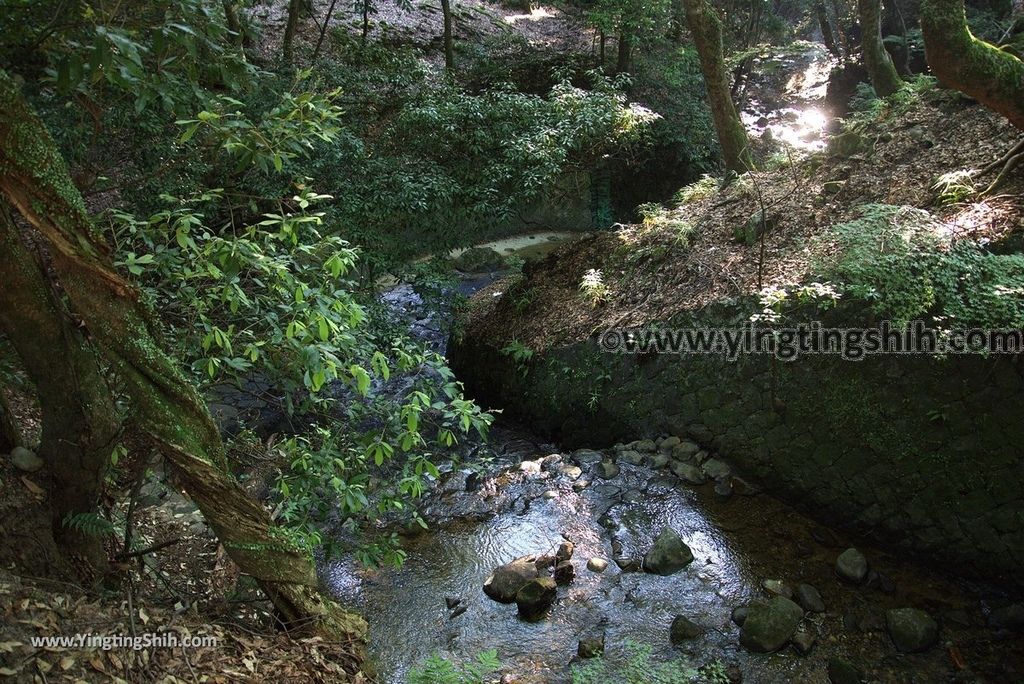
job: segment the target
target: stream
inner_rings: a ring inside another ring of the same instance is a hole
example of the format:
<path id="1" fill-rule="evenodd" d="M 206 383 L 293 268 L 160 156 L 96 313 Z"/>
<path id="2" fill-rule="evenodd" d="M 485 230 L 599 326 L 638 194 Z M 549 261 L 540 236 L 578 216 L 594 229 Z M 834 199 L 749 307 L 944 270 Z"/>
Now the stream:
<path id="1" fill-rule="evenodd" d="M 488 445 L 477 450 L 478 465 L 448 466 L 419 506 L 430 530 L 402 538 L 408 556 L 402 568 L 366 569 L 347 559 L 322 565 L 320 574 L 338 601 L 368 617 L 370 653 L 382 682 L 402 684 L 409 670 L 434 653 L 463 662 L 488 649 L 497 649 L 506 683 L 569 682 L 579 640 L 603 635 L 608 663 L 624 660 L 629 642 L 650 645 L 655 660 L 685 658 L 693 667 L 719 662 L 734 682 L 827 682 L 828 660 L 840 656 L 868 673 L 872 682 L 1024 682 L 1019 638 L 987 625 L 990 597 L 1001 598 L 994 590 L 965 582 L 820 525 L 738 477 L 726 474 L 727 487 L 710 482 L 694 488 L 678 478 L 649 452 L 653 444 L 634 444 L 635 451 L 563 451 L 522 427 L 499 418 Z M 770 596 L 764 580 L 779 580 L 791 589 L 804 582 L 820 591 L 826 611 L 806 614 L 802 628 L 816 641 L 809 654 L 800 655 L 791 646 L 769 655 L 749 652 L 739 645 L 739 628 L 731 619 L 733 610 L 754 598 Z M 491 601 L 481 588 L 495 568 L 522 556 L 552 554 L 565 539 L 574 542 L 574 581 L 558 588 L 557 600 L 543 620 L 529 623 L 518 616 L 516 606 Z M 922 654 L 900 654 L 893 646 L 885 627 L 885 610 L 909 606 L 924 609 L 941 623 L 940 643 Z M 411 285 L 395 286 L 382 299 L 421 338 L 443 352 L 447 313 L 429 310 Z M 632 570 L 666 526 L 675 531 L 692 550 L 695 560 L 680 572 L 664 577 Z M 835 571 L 837 555 L 854 545 L 867 557 L 871 571 L 865 583 L 855 587 L 838 579 Z M 700 635 L 673 649 L 668 628 L 677 614 L 686 616 L 700 627 Z M 465 275 L 458 289 L 466 295 L 495 280 L 493 274 Z M 536 259 L 558 242 L 527 238 L 516 243 Z M 598 573 L 586 568 L 590 558 L 608 559 L 608 568 Z M 600 473 L 601 458 L 617 460 L 617 473 Z M 626 560 L 624 570 L 611 559 Z"/>

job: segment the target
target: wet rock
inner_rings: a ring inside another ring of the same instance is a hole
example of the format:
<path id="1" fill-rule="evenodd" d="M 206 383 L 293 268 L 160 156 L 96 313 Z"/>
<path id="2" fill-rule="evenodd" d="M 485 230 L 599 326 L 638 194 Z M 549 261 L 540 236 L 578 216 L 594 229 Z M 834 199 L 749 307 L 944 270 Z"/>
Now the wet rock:
<path id="1" fill-rule="evenodd" d="M 728 499 L 733 495 L 734 489 L 731 480 L 725 479 L 715 483 L 714 490 L 715 494 L 721 499 Z"/>
<path id="2" fill-rule="evenodd" d="M 535 565 L 539 573 L 549 568 L 553 568 L 558 561 L 554 555 L 546 554 L 537 557 L 535 561 Z"/>
<path id="3" fill-rule="evenodd" d="M 578 643 L 578 648 L 577 653 L 580 658 L 588 659 L 600 656 L 604 653 L 605 643 L 605 635 L 603 634 L 593 637 L 581 639 Z"/>
<path id="4" fill-rule="evenodd" d="M 590 486 L 590 481 L 586 480 L 577 480 L 573 485 L 573 490 L 577 492 L 583 491 L 585 489 Z"/>
<path id="5" fill-rule="evenodd" d="M 620 472 L 620 467 L 614 462 L 610 460 L 604 460 L 597 467 L 596 475 L 601 478 L 607 480 L 615 478 Z"/>
<path id="6" fill-rule="evenodd" d="M 635 503 L 644 500 L 645 496 L 641 490 L 635 489 L 631 489 L 622 494 L 621 501 L 627 503 Z"/>
<path id="7" fill-rule="evenodd" d="M 571 559 L 574 553 L 575 547 L 571 541 L 565 541 L 560 544 L 556 552 L 555 557 L 557 562 L 567 561 Z"/>
<path id="8" fill-rule="evenodd" d="M 625 557 L 617 556 L 613 558 L 613 560 L 622 572 L 636 572 L 641 570 L 641 561 L 632 557 Z"/>
<path id="9" fill-rule="evenodd" d="M 816 588 L 808 584 L 797 584 L 794 594 L 795 601 L 807 612 L 821 613 L 825 612 L 825 606 L 820 594 Z"/>
<path id="10" fill-rule="evenodd" d="M 587 566 L 588 570 L 596 573 L 600 573 L 604 572 L 608 565 L 608 561 L 602 558 L 597 557 L 593 557 L 588 560 Z"/>
<path id="11" fill-rule="evenodd" d="M 485 582 L 483 586 L 483 590 L 487 596 L 496 601 L 503 603 L 510 603 L 514 601 L 520 589 L 538 576 L 537 557 L 532 555 L 519 558 L 495 569 Z"/>
<path id="12" fill-rule="evenodd" d="M 803 611 L 796 603 L 782 596 L 778 596 L 766 602 L 754 601 L 748 607 L 748 614 L 741 627 L 740 642 L 744 647 L 753 652 L 766 653 L 773 652 L 780 649 L 792 638 L 803 615 Z"/>
<path id="13" fill-rule="evenodd" d="M 477 491 L 482 487 L 482 478 L 478 472 L 473 472 L 467 475 L 464 486 L 464 491 L 469 493 Z"/>
<path id="14" fill-rule="evenodd" d="M 701 450 L 699 445 L 690 441 L 681 441 L 680 443 L 672 448 L 671 455 L 673 459 L 681 461 L 686 461 L 692 458 Z"/>
<path id="15" fill-rule="evenodd" d="M 644 454 L 634 450 L 627 450 L 619 453 L 618 460 L 621 462 L 636 466 L 643 465 L 645 458 Z"/>
<path id="16" fill-rule="evenodd" d="M 703 633 L 703 628 L 685 616 L 681 615 L 677 615 L 674 619 L 670 627 L 670 641 L 674 646 L 678 646 L 686 642 L 699 636 Z"/>
<path id="17" fill-rule="evenodd" d="M 563 457 L 559 454 L 555 453 L 556 454 L 550 454 L 541 459 L 541 468 L 545 471 L 555 470 L 557 465 L 561 463 Z"/>
<path id="18" fill-rule="evenodd" d="M 830 684 L 862 684 L 864 678 L 862 672 L 855 666 L 847 660 L 838 657 L 834 657 L 829 659 L 827 667 L 827 673 Z"/>
<path id="19" fill-rule="evenodd" d="M 761 582 L 762 588 L 770 594 L 777 596 L 783 596 L 791 599 L 793 596 L 793 589 L 781 580 L 773 579 L 766 579 Z"/>
<path id="20" fill-rule="evenodd" d="M 450 620 L 455 618 L 463 614 L 467 611 L 468 607 L 467 605 L 461 605 L 456 607 L 449 617 Z"/>
<path id="21" fill-rule="evenodd" d="M 461 603 L 461 598 L 454 596 L 446 596 L 445 601 L 446 605 L 449 610 L 453 609 Z"/>
<path id="22" fill-rule="evenodd" d="M 840 554 L 836 561 L 836 572 L 839 577 L 846 581 L 856 584 L 858 584 L 865 580 L 868 570 L 868 564 L 866 559 L 862 553 L 855 548 L 851 547 Z"/>
<path id="23" fill-rule="evenodd" d="M 738 606 L 732 610 L 730 618 L 737 626 L 743 627 L 742 626 L 748 615 L 748 606 Z"/>
<path id="24" fill-rule="evenodd" d="M 938 639 L 938 625 L 935 620 L 924 611 L 913 608 L 900 608 L 887 610 L 886 617 L 886 626 L 893 641 L 899 651 L 911 653 L 925 651 L 936 643 Z"/>
<path id="25" fill-rule="evenodd" d="M 794 649 L 801 655 L 808 655 L 813 649 L 816 642 L 816 638 L 814 634 L 808 631 L 798 630 L 791 640 Z"/>
<path id="26" fill-rule="evenodd" d="M 604 459 L 604 455 L 600 452 L 587 449 L 581 449 L 573 452 L 572 457 L 579 465 L 583 466 L 592 465 L 598 463 Z"/>
<path id="27" fill-rule="evenodd" d="M 518 469 L 519 471 L 530 475 L 539 474 L 543 468 L 539 461 L 528 460 L 519 464 Z"/>
<path id="28" fill-rule="evenodd" d="M 713 458 L 704 462 L 701 466 L 702 472 L 709 478 L 715 480 L 726 480 L 731 474 L 731 468 L 721 460 Z"/>
<path id="29" fill-rule="evenodd" d="M 993 610 L 990 614 L 988 620 L 989 624 L 994 627 L 1015 630 L 1024 630 L 1024 603 L 1016 603 Z"/>
<path id="30" fill-rule="evenodd" d="M 555 567 L 553 574 L 553 578 L 558 585 L 566 585 L 571 583 L 575 577 L 575 570 L 573 565 L 570 561 L 566 560 L 564 561 L 560 561 Z"/>
<path id="31" fill-rule="evenodd" d="M 700 485 L 705 482 L 705 478 L 700 468 L 687 463 L 675 462 L 671 468 L 672 472 L 679 478 L 688 484 L 695 485 Z"/>
<path id="32" fill-rule="evenodd" d="M 696 464 L 701 465 L 710 458 L 709 452 L 705 450 L 700 450 L 691 458 Z"/>
<path id="33" fill-rule="evenodd" d="M 670 457 L 666 454 L 658 451 L 657 453 L 651 454 L 647 464 L 653 469 L 659 469 L 664 467 L 670 462 Z"/>
<path id="34" fill-rule="evenodd" d="M 557 596 L 556 584 L 553 579 L 545 577 L 538 577 L 530 580 L 519 589 L 515 596 L 515 600 L 519 613 L 524 619 L 531 620 L 539 619 L 553 604 Z"/>
<path id="35" fill-rule="evenodd" d="M 12 464 L 18 469 L 24 472 L 35 472 L 41 469 L 44 465 L 43 461 L 36 453 L 31 450 L 21 446 L 18 446 L 10 451 L 10 459 Z"/>
<path id="36" fill-rule="evenodd" d="M 660 532 L 653 545 L 644 558 L 643 566 L 645 571 L 663 576 L 673 574 L 684 568 L 692 562 L 694 558 L 691 550 L 681 539 L 675 531 L 667 527 Z"/>
<path id="37" fill-rule="evenodd" d="M 558 494 L 557 490 L 548 490 L 543 493 L 543 498 L 547 500 L 551 500 L 557 498 Z"/>
<path id="38" fill-rule="evenodd" d="M 657 448 L 653 440 L 646 439 L 644 440 L 638 440 L 627 445 L 628 449 L 646 453 L 654 452 Z"/>
<path id="39" fill-rule="evenodd" d="M 669 453 L 677 446 L 681 443 L 681 439 L 677 436 L 669 436 L 662 440 L 658 446 L 659 449 L 664 452 Z"/>
<path id="40" fill-rule="evenodd" d="M 558 473 L 574 480 L 576 480 L 582 476 L 582 470 L 579 466 L 562 464 L 558 466 Z"/>

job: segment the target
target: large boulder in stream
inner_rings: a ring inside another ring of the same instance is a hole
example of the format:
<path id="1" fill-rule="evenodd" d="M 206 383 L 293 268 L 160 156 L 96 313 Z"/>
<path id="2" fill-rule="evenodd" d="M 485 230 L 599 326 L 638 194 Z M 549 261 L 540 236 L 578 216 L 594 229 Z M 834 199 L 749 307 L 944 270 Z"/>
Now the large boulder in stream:
<path id="1" fill-rule="evenodd" d="M 511 603 L 515 601 L 518 593 L 524 586 L 539 575 L 536 561 L 538 557 L 531 555 L 518 558 L 497 568 L 493 572 L 486 580 L 483 586 L 484 593 L 493 600 L 503 603 Z"/>
<path id="2" fill-rule="evenodd" d="M 644 557 L 643 567 L 646 572 L 665 576 L 673 574 L 684 568 L 692 562 L 694 558 L 691 550 L 682 540 L 675 531 L 667 527 L 660 532 L 652 547 Z"/>
<path id="3" fill-rule="evenodd" d="M 776 651 L 785 646 L 794 635 L 803 616 L 803 610 L 796 603 L 782 596 L 778 596 L 768 601 L 754 601 L 748 606 L 747 615 L 742 624 L 739 642 L 750 651 L 761 653 L 768 653 Z"/>
<path id="4" fill-rule="evenodd" d="M 887 629 L 898 651 L 909 653 L 925 651 L 934 645 L 938 640 L 938 623 L 924 611 L 913 608 L 899 608 L 886 611 L 886 623 Z"/>
<path id="5" fill-rule="evenodd" d="M 492 248 L 484 247 L 474 247 L 465 250 L 458 256 L 454 258 L 453 262 L 456 268 L 465 273 L 486 273 L 501 269 L 504 265 L 504 259 L 501 254 Z"/>
<path id="6" fill-rule="evenodd" d="M 557 593 L 556 581 L 548 577 L 537 577 L 525 583 L 517 593 L 515 599 L 519 613 L 525 620 L 533 620 L 540 619 L 555 601 Z"/>

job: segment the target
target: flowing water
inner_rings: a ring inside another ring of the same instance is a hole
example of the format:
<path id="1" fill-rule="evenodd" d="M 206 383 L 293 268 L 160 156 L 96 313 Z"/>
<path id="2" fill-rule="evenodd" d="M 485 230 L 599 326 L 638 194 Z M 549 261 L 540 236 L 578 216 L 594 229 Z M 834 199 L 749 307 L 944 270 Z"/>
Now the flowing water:
<path id="1" fill-rule="evenodd" d="M 403 567 L 368 570 L 346 560 L 322 566 L 323 579 L 341 602 L 369 617 L 370 651 L 384 683 L 404 683 L 408 670 L 434 653 L 464 662 L 493 647 L 514 682 L 567 682 L 579 639 L 604 633 L 608 661 L 621 659 L 629 642 L 651 645 L 656 659 L 685 658 L 695 666 L 718 660 L 745 682 L 826 682 L 827 659 L 839 655 L 860 665 L 879 682 L 1024 681 L 1021 640 L 985 627 L 986 592 L 859 541 L 821 526 L 739 479 L 736 494 L 724 499 L 709 485 L 689 487 L 666 471 L 620 462 L 621 472 L 610 481 L 594 476 L 596 452 L 565 453 L 522 428 L 498 421 L 490 444 L 475 451 L 489 459 L 473 468 L 449 466 L 421 506 L 430 530 L 403 540 L 408 556 Z M 808 615 L 803 626 L 818 639 L 810 656 L 800 656 L 790 648 L 771 655 L 750 654 L 738 645 L 739 628 L 730 620 L 732 609 L 766 593 L 760 584 L 767 579 L 811 584 L 820 591 L 828 612 Z M 524 555 L 552 553 L 565 538 L 575 543 L 575 581 L 559 589 L 557 602 L 540 623 L 519 619 L 516 608 L 487 599 L 481 587 L 494 568 Z M 601 574 L 586 569 L 589 558 L 641 558 L 663 527 L 673 528 L 692 549 L 696 560 L 684 570 L 668 577 L 620 570 L 614 562 Z M 905 605 L 926 609 L 942 623 L 942 644 L 923 654 L 898 655 L 884 629 L 884 610 Z M 399 286 L 383 297 L 419 336 L 443 351 L 445 314 L 429 311 L 411 286 Z M 870 586 L 852 587 L 839 581 L 833 571 L 838 553 L 853 543 L 867 555 L 874 573 Z M 702 627 L 703 634 L 678 651 L 668 641 L 669 626 L 676 615 L 685 615 Z M 466 612 L 453 617 L 445 601 L 456 597 Z M 494 277 L 467 279 L 462 289 L 470 292 Z M 561 472 L 559 465 L 574 465 L 582 471 Z M 967 662 L 965 671 L 953 667 L 958 658 Z M 535 466 L 554 453 L 544 469 Z M 535 461 L 524 473 L 520 463 Z"/>

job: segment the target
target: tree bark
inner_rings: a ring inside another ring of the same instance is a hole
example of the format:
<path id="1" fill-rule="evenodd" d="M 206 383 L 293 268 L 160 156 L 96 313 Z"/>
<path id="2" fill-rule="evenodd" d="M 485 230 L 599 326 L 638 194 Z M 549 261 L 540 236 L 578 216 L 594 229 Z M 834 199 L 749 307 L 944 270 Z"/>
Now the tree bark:
<path id="1" fill-rule="evenodd" d="M 454 41 L 453 30 L 453 17 L 452 13 L 451 0 L 441 0 L 441 4 L 443 17 L 443 43 L 445 62 L 445 68 L 448 73 L 454 73 L 455 69 Z"/>
<path id="2" fill-rule="evenodd" d="M 1006 117 L 1016 127 L 1024 131 L 1024 61 L 1011 54 L 973 36 L 970 31 L 966 19 L 963 0 L 923 0 L 921 7 L 921 23 L 927 61 L 934 75 L 945 85 L 960 91 Z"/>
<path id="3" fill-rule="evenodd" d="M 731 97 L 723 54 L 721 22 L 714 7 L 706 0 L 684 0 L 688 23 L 698 52 L 714 123 L 727 170 L 741 174 L 753 167 L 746 133 Z"/>
<path id="4" fill-rule="evenodd" d="M 93 351 L 74 327 L 63 304 L 52 290 L 39 259 L 25 244 L 4 202 L 0 201 L 0 283 L 0 327 L 16 351 L 30 379 L 34 383 L 42 412 L 42 433 L 39 454 L 46 464 L 46 473 L 52 480 L 51 497 L 52 531 L 59 548 L 69 557 L 85 579 L 94 571 L 102 573 L 108 562 L 102 538 L 65 525 L 66 515 L 96 514 L 105 470 L 119 428 L 114 401 Z"/>
<path id="5" fill-rule="evenodd" d="M 7 453 L 11 451 L 15 447 L 23 445 L 23 440 L 16 420 L 9 406 L 8 401 L 0 387 L 0 454 Z"/>
<path id="6" fill-rule="evenodd" d="M 284 60 L 290 63 L 293 58 L 293 46 L 294 38 L 298 28 L 299 18 L 302 8 L 302 0 L 289 0 L 287 15 L 287 21 L 282 46 L 282 52 Z"/>
<path id="7" fill-rule="evenodd" d="M 836 41 L 824 2 L 820 1 L 815 4 L 815 10 L 820 29 L 822 33 L 822 38 L 826 47 L 832 55 L 838 59 L 842 60 L 842 54 Z"/>
<path id="8" fill-rule="evenodd" d="M 632 41 L 632 37 L 626 28 L 622 28 L 619 35 L 617 51 L 616 68 L 616 73 L 625 73 L 629 72 L 631 64 Z"/>
<path id="9" fill-rule="evenodd" d="M 135 420 L 140 430 L 149 435 L 178 473 L 180 481 L 241 571 L 254 577 L 271 600 L 288 627 L 313 626 L 322 634 L 358 643 L 365 632 L 365 622 L 316 594 L 317 577 L 311 554 L 289 542 L 285 532 L 273 524 L 265 508 L 247 495 L 228 471 L 220 435 L 195 387 L 184 377 L 176 361 L 161 347 L 150 315 L 133 286 L 121 278 L 112 267 L 106 243 L 95 232 L 80 194 L 71 182 L 66 165 L 44 125 L 32 111 L 8 75 L 0 69 L 0 189 L 46 243 L 51 258 L 53 271 L 96 348 L 104 354 L 131 399 Z"/>
<path id="10" fill-rule="evenodd" d="M 898 73 L 892 60 L 884 46 L 881 33 L 881 0 L 858 0 L 858 11 L 862 32 L 862 52 L 865 65 L 875 92 L 881 97 L 886 97 L 900 90 L 904 84 Z"/>

